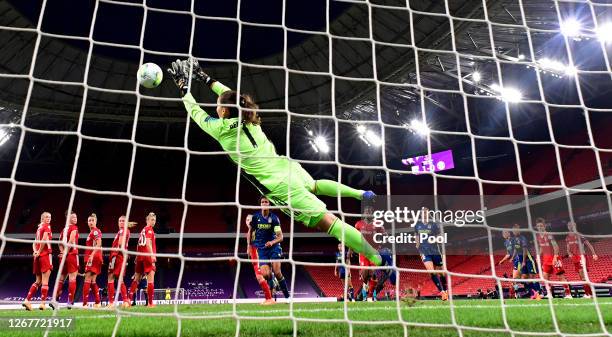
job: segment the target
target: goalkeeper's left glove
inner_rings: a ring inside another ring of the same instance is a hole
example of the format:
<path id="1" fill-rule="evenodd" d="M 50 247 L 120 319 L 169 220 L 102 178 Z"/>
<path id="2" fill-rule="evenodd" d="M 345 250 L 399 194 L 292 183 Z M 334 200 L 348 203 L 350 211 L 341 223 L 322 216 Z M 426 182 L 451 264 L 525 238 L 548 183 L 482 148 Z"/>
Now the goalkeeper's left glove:
<path id="1" fill-rule="evenodd" d="M 178 59 L 171 63 L 171 67 L 166 70 L 171 76 L 173 80 L 179 89 L 182 96 L 186 95 L 189 90 L 189 66 L 186 60 L 182 61 Z"/>

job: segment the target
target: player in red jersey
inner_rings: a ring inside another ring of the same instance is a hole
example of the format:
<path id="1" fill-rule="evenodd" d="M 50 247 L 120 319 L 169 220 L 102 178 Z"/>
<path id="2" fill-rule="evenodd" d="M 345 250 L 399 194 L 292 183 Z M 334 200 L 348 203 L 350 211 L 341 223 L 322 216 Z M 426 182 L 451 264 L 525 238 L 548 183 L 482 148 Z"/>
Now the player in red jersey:
<path id="1" fill-rule="evenodd" d="M 79 269 L 78 247 L 68 247 L 64 245 L 67 244 L 77 245 L 79 235 L 77 223 L 77 216 L 75 212 L 71 212 L 69 215 L 69 223 L 60 234 L 60 239 L 64 244 L 59 244 L 60 253 L 59 257 L 60 261 L 65 257 L 65 259 L 60 278 L 56 288 L 55 301 L 59 300 L 62 293 L 65 280 L 67 277 L 69 281 L 68 292 L 69 290 L 68 303 L 68 309 L 74 304 L 74 297 L 76 289 L 76 279 Z M 51 307 L 54 304 L 50 304 Z"/>
<path id="2" fill-rule="evenodd" d="M 576 270 L 579 274 L 581 280 L 584 281 L 586 280 L 585 270 L 589 272 L 591 264 L 590 260 L 585 253 L 584 245 L 590 250 L 593 261 L 597 261 L 598 257 L 591 243 L 576 231 L 576 224 L 570 221 L 567 225 L 568 229 L 571 233 L 566 236 L 566 246 L 569 257 L 572 261 Z M 583 298 L 592 298 L 592 288 L 588 283 L 583 285 L 585 294 Z"/>
<path id="3" fill-rule="evenodd" d="M 95 213 L 92 213 L 88 218 L 88 224 L 90 231 L 86 241 L 86 246 L 91 248 L 86 249 L 84 258 L 85 266 L 85 279 L 83 289 L 83 306 L 87 307 L 90 288 L 93 290 L 95 301 L 94 307 L 99 308 L 101 304 L 99 288 L 96 282 L 97 275 L 100 275 L 103 262 L 101 247 L 101 242 L 102 234 L 99 228 L 97 228 L 97 217 Z"/>
<path id="4" fill-rule="evenodd" d="M 147 289 L 148 307 L 154 307 L 153 301 L 154 293 L 154 279 L 156 268 L 156 249 L 154 227 L 156 223 L 156 214 L 152 212 L 146 216 L 146 226 L 142 229 L 138 240 L 137 251 L 144 255 L 137 255 L 135 263 L 135 272 L 129 294 L 130 302 L 132 301 L 142 276 L 146 274 L 147 284 Z"/>
<path id="5" fill-rule="evenodd" d="M 271 291 L 267 281 L 263 276 L 259 267 L 258 255 L 257 248 L 253 244 L 255 237 L 255 233 L 252 229 L 251 225 L 252 219 L 252 214 L 248 214 L 246 218 L 247 232 L 247 254 L 248 258 L 253 260 L 252 262 L 257 282 L 260 286 L 263 292 L 265 297 L 265 301 L 260 304 L 265 305 L 270 305 L 275 303 L 274 299 L 272 299 Z"/>
<path id="6" fill-rule="evenodd" d="M 378 244 L 374 242 L 373 236 L 377 233 L 383 233 L 385 228 L 374 226 L 372 221 L 373 207 L 368 205 L 363 208 L 364 218 L 355 224 L 355 228 L 360 231 L 365 240 L 377 250 L 380 248 Z M 378 281 L 375 278 L 375 270 L 371 269 L 360 269 L 360 278 L 363 282 L 362 289 L 359 293 L 362 294 L 366 288 L 367 290 L 367 299 L 372 299 L 374 290 Z M 373 267 L 375 266 L 364 254 L 359 254 L 359 265 L 363 267 Z"/>
<path id="7" fill-rule="evenodd" d="M 118 279 L 118 287 L 120 288 L 122 299 L 122 307 L 126 308 L 130 306 L 130 303 L 126 286 L 123 280 L 126 265 L 124 252 L 114 250 L 110 252 L 108 270 L 108 282 L 107 286 L 108 292 L 108 307 L 112 308 L 114 306 L 115 294 L 115 279 Z M 121 215 L 118 220 L 118 227 L 119 229 L 112 243 L 112 248 L 127 250 L 130 236 L 130 228 L 134 226 L 135 222 L 128 222 L 126 225 L 126 215 Z"/>
<path id="8" fill-rule="evenodd" d="M 545 219 L 540 217 L 536 219 L 536 228 L 538 232 L 536 238 L 540 251 L 540 264 L 544 280 L 549 281 L 551 274 L 557 275 L 561 281 L 567 282 L 564 269 L 563 270 L 561 259 L 559 259 L 559 248 L 553 236 L 546 231 L 546 226 Z M 565 298 L 572 298 L 569 284 L 564 284 L 565 294 Z M 547 295 L 550 299 L 553 296 L 549 282 L 545 282 L 545 286 L 547 291 Z"/>
<path id="9" fill-rule="evenodd" d="M 41 221 L 36 232 L 36 240 L 33 244 L 33 274 L 36 275 L 36 281 L 32 284 L 22 305 L 26 310 L 31 311 L 32 307 L 30 301 L 32 297 L 37 291 L 40 286 L 41 291 L 41 303 L 39 309 L 44 311 L 48 290 L 48 282 L 50 274 L 53 269 L 52 260 L 52 251 L 50 242 L 44 242 L 52 239 L 52 234 L 50 226 L 51 216 L 50 212 L 43 212 L 41 215 Z"/>

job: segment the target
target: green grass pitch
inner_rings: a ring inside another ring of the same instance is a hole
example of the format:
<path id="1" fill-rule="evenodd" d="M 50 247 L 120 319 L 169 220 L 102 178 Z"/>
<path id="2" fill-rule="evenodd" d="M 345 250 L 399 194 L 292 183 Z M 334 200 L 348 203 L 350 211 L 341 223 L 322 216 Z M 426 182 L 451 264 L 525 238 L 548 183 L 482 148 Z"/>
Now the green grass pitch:
<path id="1" fill-rule="evenodd" d="M 526 335 L 530 332 L 545 333 L 557 336 L 549 301 L 508 300 L 505 307 L 506 327 L 499 300 L 454 300 L 452 307 L 448 302 L 432 301 L 419 301 L 411 304 L 391 302 L 366 302 L 346 303 L 346 316 L 343 310 L 345 303 L 306 303 L 293 305 L 292 317 L 288 303 L 265 307 L 255 304 L 239 304 L 234 308 L 231 304 L 213 305 L 177 305 L 177 313 L 181 316 L 180 335 L 186 337 L 215 336 L 235 336 L 238 327 L 240 336 L 292 336 L 295 328 L 298 336 L 348 336 L 351 329 L 354 336 L 404 336 L 405 328 L 409 336 L 458 336 L 460 331 L 464 336 L 512 336 L 506 329 Z M 135 307 L 121 312 L 119 321 L 117 312 L 108 310 L 61 309 L 58 316 L 70 316 L 75 318 L 75 329 L 71 331 L 51 331 L 47 336 L 110 336 L 118 323 L 117 336 L 176 336 L 179 326 L 174 305 L 162 305 L 155 308 Z M 553 304 L 559 332 L 574 334 L 604 334 L 593 300 L 581 299 L 554 299 Z M 52 316 L 52 311 L 1 310 L 0 318 L 17 317 L 33 317 Z M 598 299 L 605 329 L 612 332 L 612 299 Z M 37 330 L 8 330 L 0 330 L 0 336 L 43 336 L 45 332 Z M 481 331 L 482 328 L 498 330 Z M 400 315 L 405 324 L 400 323 Z"/>

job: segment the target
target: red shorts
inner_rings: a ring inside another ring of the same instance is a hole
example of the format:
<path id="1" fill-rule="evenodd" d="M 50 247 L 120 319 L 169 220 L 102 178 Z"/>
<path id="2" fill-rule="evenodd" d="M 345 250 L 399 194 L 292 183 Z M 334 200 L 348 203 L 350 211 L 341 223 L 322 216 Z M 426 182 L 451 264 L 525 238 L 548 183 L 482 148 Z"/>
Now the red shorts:
<path id="1" fill-rule="evenodd" d="M 542 272 L 551 275 L 561 275 L 565 274 L 565 270 L 563 269 L 562 264 L 560 260 L 558 260 L 557 265 L 553 264 L 553 256 L 549 257 L 545 256 L 542 260 Z"/>
<path id="2" fill-rule="evenodd" d="M 135 272 L 141 274 L 147 274 L 152 271 L 156 271 L 156 269 L 155 265 L 153 261 L 150 257 L 145 257 L 137 256 L 135 264 Z"/>
<path id="3" fill-rule="evenodd" d="M 254 260 L 252 262 L 252 263 L 256 277 L 257 276 L 261 275 L 261 272 L 259 266 L 257 249 L 255 246 L 251 245 L 250 247 L 249 245 L 250 259 Z"/>
<path id="4" fill-rule="evenodd" d="M 364 255 L 360 254 L 359 255 L 359 265 L 362 266 L 376 266 L 376 265 L 366 258 Z"/>
<path id="5" fill-rule="evenodd" d="M 36 275 L 45 273 L 45 272 L 53 270 L 52 259 L 52 254 L 42 256 L 34 257 L 33 262 L 33 274 Z"/>
<path id="6" fill-rule="evenodd" d="M 125 267 L 124 258 L 123 254 L 116 254 L 118 255 L 113 255 L 109 257 L 108 274 L 112 274 L 116 276 L 117 277 L 119 277 L 121 272 L 124 268 Z"/>
<path id="7" fill-rule="evenodd" d="M 102 266 L 103 261 L 101 255 L 95 254 L 90 264 L 89 261 L 90 256 L 86 255 L 84 259 L 84 260 L 86 264 L 85 268 L 85 272 L 90 272 L 98 276 L 101 272 Z"/>
<path id="8" fill-rule="evenodd" d="M 584 255 L 573 255 L 572 257 L 572 261 L 574 265 L 576 272 L 578 272 L 583 269 L 583 265 L 585 265 L 587 273 L 588 271 L 589 273 L 591 266 L 591 261 Z"/>
<path id="9" fill-rule="evenodd" d="M 79 268 L 79 262 L 78 255 L 76 254 L 68 254 L 65 259 L 63 268 L 62 273 L 62 275 L 66 275 L 72 273 L 78 272 Z"/>

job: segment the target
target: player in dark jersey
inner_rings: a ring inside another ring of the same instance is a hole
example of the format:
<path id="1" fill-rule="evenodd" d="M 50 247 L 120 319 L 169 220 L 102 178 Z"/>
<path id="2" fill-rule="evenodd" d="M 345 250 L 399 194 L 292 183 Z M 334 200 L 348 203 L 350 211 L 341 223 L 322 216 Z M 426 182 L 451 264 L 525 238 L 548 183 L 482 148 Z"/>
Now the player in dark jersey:
<path id="1" fill-rule="evenodd" d="M 78 247 L 66 247 L 62 244 L 59 245 L 60 253 L 59 258 L 60 262 L 65 256 L 64 264 L 62 270 L 56 289 L 55 301 L 59 300 L 63 291 L 63 285 L 67 277 L 69 281 L 68 309 L 69 307 L 69 310 L 74 303 L 74 297 L 76 290 L 76 279 L 79 269 L 79 264 Z M 60 234 L 60 241 L 74 245 L 78 244 L 78 238 L 79 236 L 77 222 L 77 216 L 75 212 L 71 212 L 69 215 L 69 223 Z M 49 306 L 54 306 L 52 301 Z"/>
<path id="2" fill-rule="evenodd" d="M 520 225 L 516 224 L 513 225 L 514 245 L 516 253 L 513 262 L 514 269 L 513 274 L 513 278 L 520 278 L 524 279 L 531 278 L 539 278 L 539 277 L 535 261 L 530 253 L 528 248 L 529 242 L 525 236 L 521 234 Z M 540 283 L 536 281 L 528 281 L 523 284 L 525 284 L 525 288 L 531 295 L 531 299 L 541 299 L 541 290 Z"/>
<path id="3" fill-rule="evenodd" d="M 567 227 L 570 232 L 566 237 L 566 246 L 569 258 L 572 260 L 575 269 L 579 274 L 580 279 L 584 281 L 586 280 L 585 272 L 588 273 L 591 267 L 591 260 L 586 253 L 585 246 L 590 250 L 590 255 L 593 261 L 597 261 L 598 257 L 591 243 L 583 236 L 577 232 L 575 222 L 569 221 Z M 590 284 L 587 283 L 583 285 L 584 291 L 584 298 L 591 298 L 593 294 Z"/>
<path id="4" fill-rule="evenodd" d="M 516 253 L 514 245 L 514 239 L 511 235 L 509 231 L 505 230 L 501 233 L 504 239 L 504 246 L 506 251 L 506 255 L 498 262 L 498 265 L 502 265 L 505 262 L 509 260 L 512 261 L 514 258 Z"/>
<path id="5" fill-rule="evenodd" d="M 257 250 L 261 274 L 270 281 L 272 277 L 271 273 L 273 271 L 275 277 L 285 298 L 289 298 L 289 293 L 286 282 L 281 270 L 281 262 L 271 262 L 272 267 L 272 271 L 270 269 L 270 262 L 260 261 L 263 260 L 278 260 L 282 258 L 282 249 L 280 244 L 283 240 L 283 235 L 278 216 L 269 210 L 270 202 L 267 197 L 263 196 L 260 199 L 261 211 L 253 214 L 251 222 L 252 229 L 255 233 L 253 244 Z"/>
<path id="6" fill-rule="evenodd" d="M 429 271 L 440 270 L 443 266 L 443 261 L 438 244 L 431 244 L 426 240 L 430 237 L 440 235 L 440 227 L 434 222 L 429 220 L 429 209 L 424 207 L 421 211 L 421 220 L 417 221 L 415 228 L 415 232 L 417 236 L 416 247 L 420 255 L 422 261 L 425 267 Z M 444 301 L 448 300 L 447 285 L 447 281 L 445 275 L 440 272 L 433 272 L 430 274 L 433 282 L 439 291 L 442 299 Z"/>
<path id="7" fill-rule="evenodd" d="M 514 261 L 516 253 L 514 242 L 514 238 L 510 232 L 505 229 L 502 233 L 504 240 L 504 246 L 506 251 L 506 255 L 498 263 L 498 265 L 502 265 L 505 261 Z M 509 297 L 516 297 L 516 284 L 513 282 L 511 282 L 509 290 Z M 521 276 L 518 274 L 513 276 L 513 278 L 517 278 Z M 513 274 L 514 272 L 516 270 L 513 270 Z M 503 292 L 500 294 L 503 295 Z"/>
<path id="8" fill-rule="evenodd" d="M 265 301 L 260 304 L 265 305 L 271 305 L 276 302 L 272 299 L 271 289 L 268 283 L 262 274 L 260 268 L 258 258 L 257 248 L 253 245 L 255 238 L 255 230 L 253 230 L 251 225 L 253 216 L 250 214 L 246 216 L 247 234 L 247 256 L 254 261 L 252 262 L 257 282 L 262 290 L 265 298 Z"/>
<path id="9" fill-rule="evenodd" d="M 350 265 L 351 263 L 352 251 L 349 249 L 345 251 L 343 244 L 339 242 L 338 246 L 338 250 L 336 253 L 336 261 L 337 265 L 334 266 L 334 275 L 338 277 L 342 283 L 342 289 L 344 289 L 345 278 L 347 278 L 348 285 L 347 286 L 347 293 L 342 296 L 343 299 L 354 301 L 354 290 L 352 285 L 351 270 L 344 267 L 343 263 Z"/>

